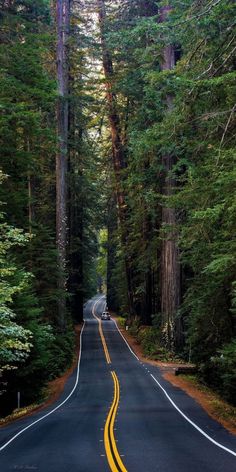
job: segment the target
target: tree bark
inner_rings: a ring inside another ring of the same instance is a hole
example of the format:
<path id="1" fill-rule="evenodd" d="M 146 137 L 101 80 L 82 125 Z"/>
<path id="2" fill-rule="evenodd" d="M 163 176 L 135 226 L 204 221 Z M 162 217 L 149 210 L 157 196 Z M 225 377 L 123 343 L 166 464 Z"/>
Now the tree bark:
<path id="1" fill-rule="evenodd" d="M 114 240 L 114 236 L 117 230 L 117 216 L 116 199 L 114 194 L 112 194 L 108 202 L 107 223 L 108 232 L 107 255 L 107 305 L 109 310 L 117 312 L 119 308 L 116 303 L 117 299 L 116 294 L 116 290 L 112 281 L 112 276 L 115 265 L 115 261 L 116 251 Z"/>
<path id="2" fill-rule="evenodd" d="M 70 257 L 70 271 L 68 284 L 70 295 L 70 308 L 72 316 L 75 322 L 79 323 L 83 321 L 83 218 L 83 191 L 82 187 L 83 166 L 82 157 L 78 151 L 81 147 L 81 144 L 83 132 L 81 126 L 77 118 L 78 111 L 74 102 L 70 103 L 69 120 L 69 138 L 70 142 L 68 172 L 70 177 L 69 194 L 69 235 Z M 70 88 L 72 95 L 74 90 L 74 78 L 70 77 Z"/>
<path id="3" fill-rule="evenodd" d="M 59 300 L 58 301 L 58 320 L 59 326 L 63 331 L 65 328 L 66 298 L 66 259 L 67 237 L 67 179 L 68 157 L 68 128 L 69 118 L 68 95 L 69 72 L 68 57 L 68 41 L 70 25 L 70 0 L 57 0 L 56 4 L 57 22 L 57 69 L 58 91 L 57 118 L 58 148 L 56 158 L 56 232 L 58 256 L 58 269 L 59 273 L 58 278 Z"/>
<path id="4" fill-rule="evenodd" d="M 112 148 L 113 164 L 116 186 L 116 193 L 118 209 L 118 215 L 120 224 L 122 244 L 124 252 L 128 296 L 129 310 L 131 317 L 135 314 L 133 297 L 131 264 L 129 258 L 126 253 L 126 249 L 128 236 L 127 223 L 127 209 L 123 187 L 122 178 L 122 171 L 125 169 L 126 165 L 124 157 L 124 147 L 122 143 L 120 118 L 117 109 L 117 102 L 116 95 L 113 90 L 114 73 L 111 55 L 107 46 L 105 35 L 106 9 L 104 0 L 97 0 L 98 13 L 99 19 L 101 38 L 103 66 L 106 83 L 106 93 L 108 108 L 108 115 L 110 126 L 112 142 Z"/>
<path id="5" fill-rule="evenodd" d="M 180 303 L 181 294 L 180 273 L 180 268 L 178 242 L 178 233 L 176 227 L 177 222 L 176 213 L 176 209 L 163 206 L 162 211 L 162 226 L 165 234 L 163 238 L 161 256 L 161 302 L 162 324 L 163 338 L 166 345 L 169 349 L 173 349 L 177 345 L 176 341 L 180 338 L 180 331 L 181 327 L 177 321 L 176 316 Z M 162 156 L 163 178 L 163 187 L 162 192 L 164 196 L 169 197 L 174 193 L 176 182 L 172 175 L 173 167 L 175 163 L 175 158 L 172 154 L 167 154 Z M 166 45 L 163 51 L 163 60 L 161 64 L 161 70 L 172 70 L 175 65 L 175 53 L 173 45 Z M 165 6 L 160 11 L 161 15 L 160 20 L 162 22 L 166 20 L 171 9 L 171 6 Z M 170 95 L 166 97 L 167 107 L 167 113 L 173 108 L 173 100 Z"/>

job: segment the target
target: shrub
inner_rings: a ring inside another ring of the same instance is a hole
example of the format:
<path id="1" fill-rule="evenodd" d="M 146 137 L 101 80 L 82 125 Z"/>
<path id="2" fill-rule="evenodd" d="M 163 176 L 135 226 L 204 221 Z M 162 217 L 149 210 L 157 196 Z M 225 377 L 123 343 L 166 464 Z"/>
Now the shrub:
<path id="1" fill-rule="evenodd" d="M 212 367 L 217 384 L 217 389 L 226 400 L 231 402 L 232 404 L 236 405 L 236 340 L 234 340 L 227 344 L 218 352 L 218 356 L 213 357 L 211 360 Z"/>
<path id="2" fill-rule="evenodd" d="M 150 327 L 146 326 L 148 327 L 141 327 L 139 330 L 137 338 L 141 345 L 142 345 L 144 352 L 144 354 L 148 356 L 152 356 L 159 353 L 159 352 L 163 350 L 160 343 L 161 342 L 160 335 L 160 331 L 154 327 Z"/>

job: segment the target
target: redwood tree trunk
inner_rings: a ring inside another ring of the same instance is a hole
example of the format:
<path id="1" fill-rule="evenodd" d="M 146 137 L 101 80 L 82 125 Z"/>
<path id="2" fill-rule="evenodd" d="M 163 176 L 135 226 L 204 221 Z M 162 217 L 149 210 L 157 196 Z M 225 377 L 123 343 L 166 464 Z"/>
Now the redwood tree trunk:
<path id="1" fill-rule="evenodd" d="M 70 272 L 68 280 L 68 286 L 70 294 L 70 301 L 69 305 L 71 314 L 75 322 L 79 323 L 83 321 L 83 191 L 82 187 L 83 165 L 83 159 L 79 152 L 80 151 L 83 132 L 81 124 L 78 120 L 78 111 L 74 102 L 71 102 L 69 109 L 69 138 L 70 146 L 68 156 L 68 163 L 69 185 L 68 192 L 69 234 L 69 264 Z M 74 89 L 74 78 L 70 76 L 70 90 L 73 95 Z"/>
<path id="2" fill-rule="evenodd" d="M 66 259 L 67 237 L 67 178 L 68 156 L 68 117 L 69 113 L 68 106 L 68 85 L 69 81 L 68 50 L 68 43 L 70 20 L 70 0 L 57 0 L 56 4 L 57 22 L 57 71 L 58 89 L 57 120 L 58 146 L 56 158 L 56 232 L 58 256 L 58 268 L 59 272 L 58 281 L 59 296 L 58 307 L 58 322 L 61 329 L 65 330 L 66 294 Z"/>
<path id="3" fill-rule="evenodd" d="M 117 110 L 117 103 L 116 96 L 113 90 L 113 86 L 114 76 L 112 59 L 106 43 L 105 32 L 106 11 L 104 0 L 97 0 L 98 11 L 100 28 L 103 59 L 103 66 L 106 83 L 106 92 L 108 108 L 108 115 L 110 126 L 112 142 L 112 148 L 113 164 L 116 186 L 116 193 L 118 209 L 118 215 L 120 223 L 122 243 L 124 252 L 127 284 L 129 310 L 132 317 L 135 313 L 134 306 L 132 284 L 132 277 L 130 260 L 126 253 L 126 244 L 128 236 L 127 221 L 127 210 L 121 175 L 122 171 L 125 167 L 124 148 L 122 142 L 120 120 Z"/>
<path id="4" fill-rule="evenodd" d="M 107 222 L 108 233 L 107 254 L 107 305 L 109 310 L 117 312 L 119 308 L 116 302 L 117 298 L 116 295 L 116 291 L 113 283 L 112 282 L 112 276 L 115 265 L 116 249 L 114 241 L 114 236 L 117 230 L 117 214 L 116 199 L 114 194 L 112 194 L 109 199 L 108 203 Z"/>
<path id="5" fill-rule="evenodd" d="M 163 206 L 162 211 L 162 225 L 165 233 L 162 244 L 161 259 L 161 302 L 162 324 L 163 335 L 164 341 L 168 348 L 173 348 L 180 336 L 180 325 L 176 320 L 176 316 L 180 303 L 180 295 L 181 291 L 180 278 L 180 268 L 178 242 L 178 236 L 176 226 L 177 221 L 176 216 L 176 209 Z M 175 158 L 172 154 L 167 154 L 162 157 L 162 162 L 164 178 L 162 191 L 163 195 L 168 197 L 173 194 L 176 183 L 172 175 L 173 167 L 175 163 Z M 175 55 L 173 45 L 168 45 L 164 47 L 163 56 L 163 61 L 161 65 L 161 70 L 172 70 L 175 65 Z M 165 21 L 171 8 L 167 6 L 161 9 L 161 21 Z M 173 102 L 172 97 L 169 95 L 166 100 L 167 104 L 167 112 L 172 110 Z"/>

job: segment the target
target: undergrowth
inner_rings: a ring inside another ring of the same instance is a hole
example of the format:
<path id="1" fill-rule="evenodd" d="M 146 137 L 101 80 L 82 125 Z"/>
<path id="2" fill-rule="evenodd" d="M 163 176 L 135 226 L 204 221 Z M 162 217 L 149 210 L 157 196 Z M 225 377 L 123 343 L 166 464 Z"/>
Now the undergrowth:
<path id="1" fill-rule="evenodd" d="M 160 329 L 153 326 L 140 326 L 138 321 L 133 321 L 129 329 L 129 333 L 136 338 L 136 339 L 141 346 L 145 356 L 153 360 L 168 362 L 183 362 L 183 360 L 177 357 L 174 352 L 169 351 L 162 345 L 161 338 L 162 338 Z"/>

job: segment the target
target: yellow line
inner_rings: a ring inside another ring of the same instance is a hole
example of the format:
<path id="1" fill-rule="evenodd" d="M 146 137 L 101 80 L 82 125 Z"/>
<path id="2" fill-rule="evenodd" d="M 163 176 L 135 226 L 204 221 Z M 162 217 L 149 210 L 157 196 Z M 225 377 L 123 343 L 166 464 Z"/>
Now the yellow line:
<path id="1" fill-rule="evenodd" d="M 113 379 L 114 385 L 114 395 L 113 402 L 108 415 L 105 426 L 104 433 L 104 441 L 106 453 L 109 465 L 112 472 L 128 472 L 124 465 L 122 461 L 118 452 L 114 435 L 114 425 L 120 398 L 120 393 L 119 382 L 115 372 L 113 370 L 111 373 Z M 95 308 L 100 300 L 100 298 L 94 305 L 92 311 L 94 318 L 98 321 L 99 325 L 99 332 L 103 346 L 106 359 L 107 363 L 111 365 L 111 360 L 107 346 L 102 327 L 102 323 L 100 318 L 96 315 Z"/>
<path id="2" fill-rule="evenodd" d="M 103 346 L 105 354 L 106 359 L 108 364 L 111 364 L 111 360 L 107 346 L 103 332 L 101 324 L 101 321 L 99 321 L 99 330 L 102 341 Z"/>
<path id="3" fill-rule="evenodd" d="M 107 363 L 110 364 L 111 364 L 111 360 L 109 352 L 107 346 L 103 331 L 102 327 L 102 323 L 100 318 L 98 317 L 97 316 L 95 312 L 95 308 L 100 300 L 100 299 L 93 305 L 92 312 L 92 313 L 95 319 L 97 319 L 97 320 L 99 324 L 99 332 L 103 346 L 104 351 Z"/>
<path id="4" fill-rule="evenodd" d="M 120 392 L 118 379 L 114 371 L 111 374 L 113 378 L 114 386 L 114 397 L 113 402 L 108 415 L 105 426 L 104 435 L 104 441 L 106 453 L 109 465 L 112 472 L 128 472 L 124 465 L 120 457 L 116 444 L 114 434 L 114 425 L 120 398 Z"/>
<path id="5" fill-rule="evenodd" d="M 114 380 L 117 387 L 117 397 L 116 406 L 115 406 L 111 422 L 111 427 L 110 431 L 112 444 L 114 453 L 118 464 L 122 472 L 127 472 L 126 468 L 125 468 L 123 463 L 121 459 L 118 451 L 117 448 L 114 435 L 114 428 L 115 418 L 117 413 L 118 405 L 119 407 L 120 395 L 120 391 L 119 382 L 117 376 L 115 372 L 113 372 L 113 380 Z"/>
<path id="6" fill-rule="evenodd" d="M 111 449 L 109 437 L 109 430 L 110 422 L 116 403 L 117 394 L 116 392 L 117 386 L 116 388 L 116 383 L 114 382 L 114 397 L 113 402 L 108 415 L 105 426 L 104 433 L 104 441 L 106 453 L 108 461 L 110 467 L 113 472 L 119 472 L 114 461 Z M 112 377 L 113 375 L 113 371 L 112 373 L 111 371 Z M 113 381 L 114 381 L 114 377 L 113 377 Z"/>

